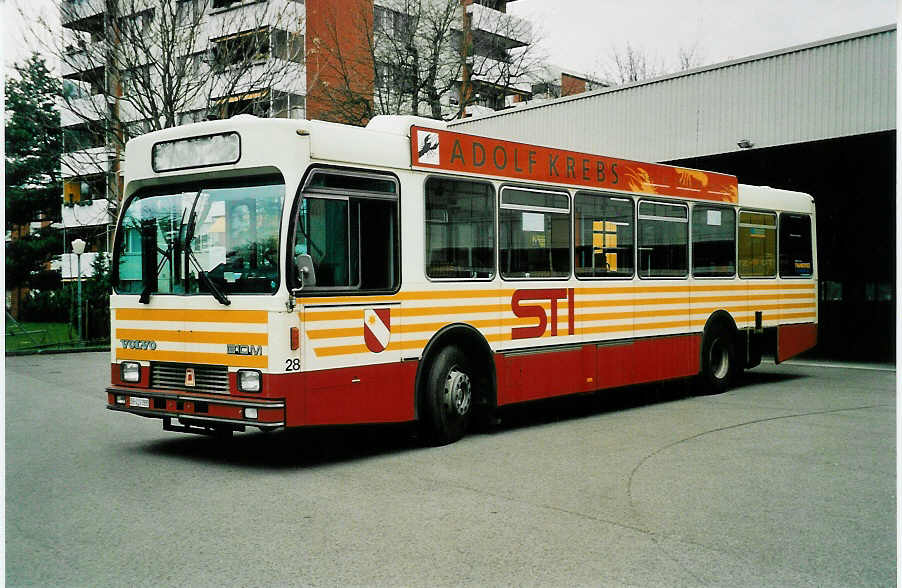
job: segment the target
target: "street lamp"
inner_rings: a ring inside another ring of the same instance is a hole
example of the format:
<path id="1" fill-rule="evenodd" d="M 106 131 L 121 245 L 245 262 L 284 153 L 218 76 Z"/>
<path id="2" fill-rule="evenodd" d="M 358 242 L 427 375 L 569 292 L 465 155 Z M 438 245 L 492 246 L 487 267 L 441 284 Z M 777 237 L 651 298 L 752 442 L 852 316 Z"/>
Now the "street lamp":
<path id="1" fill-rule="evenodd" d="M 71 242 L 73 254 L 74 252 L 77 257 L 77 295 L 78 311 L 77 315 L 78 319 L 78 330 L 79 340 L 82 340 L 82 295 L 81 272 L 80 258 L 84 251 L 86 244 L 84 240 L 77 238 Z"/>

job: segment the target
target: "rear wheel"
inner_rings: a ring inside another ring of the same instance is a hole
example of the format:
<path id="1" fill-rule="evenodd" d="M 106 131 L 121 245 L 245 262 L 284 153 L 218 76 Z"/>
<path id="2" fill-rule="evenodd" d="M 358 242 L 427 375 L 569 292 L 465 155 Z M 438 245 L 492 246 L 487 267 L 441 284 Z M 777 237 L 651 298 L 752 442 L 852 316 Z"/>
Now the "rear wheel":
<path id="1" fill-rule="evenodd" d="M 714 394 L 726 391 L 732 383 L 737 373 L 738 367 L 736 355 L 735 334 L 726 328 L 716 326 L 705 333 L 702 343 L 701 374 L 701 382 L 704 393 Z"/>
<path id="2" fill-rule="evenodd" d="M 432 362 L 426 379 L 422 405 L 424 409 L 422 417 L 423 432 L 431 444 L 444 445 L 460 439 L 465 433 L 471 420 L 474 409 L 474 373 L 468 357 L 458 348 L 451 346 L 442 350 Z"/>

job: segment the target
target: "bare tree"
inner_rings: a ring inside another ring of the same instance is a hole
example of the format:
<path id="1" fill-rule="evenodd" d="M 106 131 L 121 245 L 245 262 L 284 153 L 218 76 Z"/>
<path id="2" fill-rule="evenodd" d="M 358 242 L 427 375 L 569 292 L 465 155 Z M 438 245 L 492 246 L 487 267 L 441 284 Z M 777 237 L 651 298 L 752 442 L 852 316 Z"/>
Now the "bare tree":
<path id="1" fill-rule="evenodd" d="M 44 48 L 60 61 L 64 81 L 62 98 L 65 151 L 79 153 L 65 160 L 73 163 L 79 172 L 107 175 L 105 194 L 113 203 L 120 198 L 120 186 L 113 180 L 119 169 L 125 142 L 132 136 L 210 117 L 224 117 L 244 112 L 285 115 L 292 106 L 288 88 L 302 86 L 304 42 L 303 6 L 290 0 L 255 2 L 231 0 L 88 0 L 80 2 L 61 0 L 58 5 L 65 31 L 59 40 Z M 38 21 L 38 30 L 46 25 Z M 46 39 L 37 33 L 35 39 Z"/>
<path id="2" fill-rule="evenodd" d="M 614 85 L 621 85 L 655 77 L 662 74 L 664 68 L 662 63 L 649 56 L 647 52 L 627 42 L 623 47 L 611 47 L 608 66 L 604 69 L 602 77 Z"/>
<path id="3" fill-rule="evenodd" d="M 704 55 L 699 46 L 699 42 L 696 41 L 690 45 L 684 45 L 679 47 L 677 57 L 677 63 L 678 71 L 683 71 L 699 67 L 705 63 Z"/>
<path id="4" fill-rule="evenodd" d="M 697 41 L 689 45 L 681 45 L 677 50 L 675 66 L 666 66 L 664 61 L 651 55 L 643 48 L 635 47 L 628 42 L 623 47 L 612 47 L 606 63 L 601 66 L 601 73 L 597 76 L 611 85 L 623 85 L 698 67 L 704 64 L 703 54 Z"/>
<path id="5" fill-rule="evenodd" d="M 459 0 L 382 0 L 375 6 L 364 3 L 354 15 L 343 14 L 341 23 L 355 32 L 341 42 L 336 15 L 327 15 L 322 30 L 312 41 L 320 56 L 308 58 L 308 67 L 315 68 L 317 90 L 326 104 L 327 118 L 360 125 L 373 115 L 410 113 L 439 119 L 459 117 L 477 99 L 489 103 L 489 93 L 498 98 L 492 106 L 504 106 L 504 96 L 518 91 L 528 96 L 528 74 L 538 69 L 541 59 L 535 37 L 525 21 L 505 14 L 466 5 Z"/>
<path id="6" fill-rule="evenodd" d="M 372 14 L 372 4 L 362 2 L 339 15 L 335 6 L 327 3 L 321 6 L 322 13 L 311 15 L 307 22 L 316 22 L 315 32 L 309 25 L 310 48 L 307 58 L 308 80 L 307 94 L 308 108 L 315 118 L 362 126 L 375 114 L 372 90 L 375 68 L 373 53 L 374 40 Z"/>

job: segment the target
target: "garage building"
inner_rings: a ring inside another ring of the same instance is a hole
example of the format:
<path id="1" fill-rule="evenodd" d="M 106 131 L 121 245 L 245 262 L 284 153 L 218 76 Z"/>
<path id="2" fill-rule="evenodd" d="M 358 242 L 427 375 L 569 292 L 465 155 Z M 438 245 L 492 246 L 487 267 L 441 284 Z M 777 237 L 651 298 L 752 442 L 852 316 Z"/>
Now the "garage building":
<path id="1" fill-rule="evenodd" d="M 816 355 L 842 359 L 889 361 L 895 357 L 896 27 L 892 25 L 700 68 L 619 87 L 603 89 L 558 100 L 531 104 L 480 118 L 452 122 L 453 130 L 630 159 L 668 163 L 737 175 L 741 183 L 770 186 L 813 194 L 817 206 L 820 292 L 819 310 L 820 332 Z"/>

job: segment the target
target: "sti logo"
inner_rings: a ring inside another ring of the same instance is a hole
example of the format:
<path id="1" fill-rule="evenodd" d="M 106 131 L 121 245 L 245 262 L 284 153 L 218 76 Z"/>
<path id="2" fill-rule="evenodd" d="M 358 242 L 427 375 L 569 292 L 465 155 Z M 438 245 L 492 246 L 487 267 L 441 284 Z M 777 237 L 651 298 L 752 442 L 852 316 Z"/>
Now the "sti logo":
<path id="1" fill-rule="evenodd" d="M 511 329 L 511 336 L 513 340 L 540 337 L 544 335 L 548 327 L 549 319 L 544 308 L 541 304 L 546 301 L 550 302 L 550 310 L 551 336 L 558 336 L 558 301 L 566 299 L 567 303 L 568 320 L 567 335 L 573 335 L 575 331 L 574 288 L 560 288 L 552 289 L 516 290 L 511 298 L 511 309 L 518 318 L 537 318 L 539 322 L 536 326 L 524 327 L 515 327 Z M 524 304 L 524 302 L 533 302 L 533 304 Z"/>

